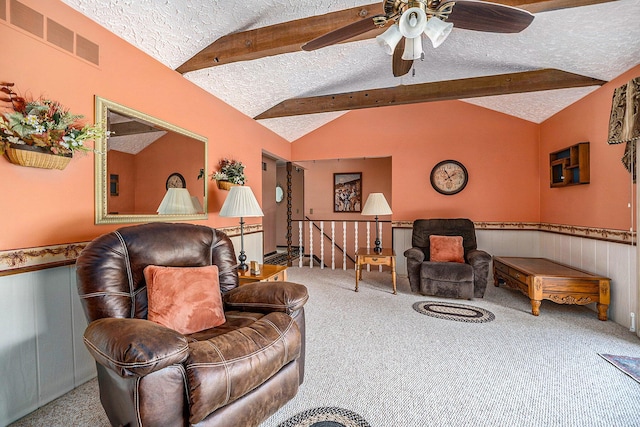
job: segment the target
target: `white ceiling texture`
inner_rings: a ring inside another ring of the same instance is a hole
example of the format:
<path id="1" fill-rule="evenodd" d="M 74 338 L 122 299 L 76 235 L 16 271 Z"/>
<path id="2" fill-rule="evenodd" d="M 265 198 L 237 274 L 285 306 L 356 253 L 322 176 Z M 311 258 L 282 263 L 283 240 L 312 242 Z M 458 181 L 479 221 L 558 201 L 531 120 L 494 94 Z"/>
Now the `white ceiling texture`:
<path id="1" fill-rule="evenodd" d="M 301 51 L 222 65 L 186 73 L 184 77 L 250 117 L 254 117 L 286 99 L 491 75 L 552 68 L 608 81 L 640 63 L 640 0 L 620 0 L 610 2 L 537 13 L 531 25 L 519 34 L 504 34 L 479 32 L 454 28 L 447 40 L 437 49 L 424 42 L 425 60 L 414 62 L 415 73 L 395 78 L 391 71 L 391 58 L 371 39 L 331 46 L 311 52 Z M 67 4 L 174 70 L 223 35 L 374 3 L 374 0 L 223 0 L 62 0 Z M 539 123 L 596 89 L 596 86 L 476 98 L 463 101 Z M 258 121 L 289 141 L 295 140 L 345 113 L 332 112 L 262 120 Z"/>

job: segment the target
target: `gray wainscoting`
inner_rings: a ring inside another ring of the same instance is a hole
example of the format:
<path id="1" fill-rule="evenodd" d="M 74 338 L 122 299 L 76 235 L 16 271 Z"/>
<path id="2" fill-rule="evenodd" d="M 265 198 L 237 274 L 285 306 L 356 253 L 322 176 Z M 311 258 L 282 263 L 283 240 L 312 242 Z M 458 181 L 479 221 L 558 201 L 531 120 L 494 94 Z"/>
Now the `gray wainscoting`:
<path id="1" fill-rule="evenodd" d="M 0 379 L 0 425 L 7 425 L 96 376 L 95 363 L 83 344 L 82 336 L 87 324 L 76 289 L 75 266 L 66 266 L 0 277 Z"/>
<path id="2" fill-rule="evenodd" d="M 3 276 L 0 277 L 0 425 L 7 425 L 91 379 L 96 375 L 95 362 L 85 348 L 82 337 L 87 324 L 77 292 L 75 266 L 71 265 Z M 244 236 L 244 245 L 248 263 L 253 260 L 263 262 L 263 232 L 250 232 Z M 237 255 L 240 250 L 240 235 L 233 235 L 231 239 Z"/>

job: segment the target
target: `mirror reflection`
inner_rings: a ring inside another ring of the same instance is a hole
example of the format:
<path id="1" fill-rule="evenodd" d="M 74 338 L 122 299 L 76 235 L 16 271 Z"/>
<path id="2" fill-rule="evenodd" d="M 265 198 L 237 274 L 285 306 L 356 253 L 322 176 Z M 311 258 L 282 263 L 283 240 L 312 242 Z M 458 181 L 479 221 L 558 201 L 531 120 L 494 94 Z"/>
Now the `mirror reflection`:
<path id="1" fill-rule="evenodd" d="M 103 124 L 111 136 L 96 142 L 96 149 L 102 154 L 96 154 L 96 223 L 112 223 L 202 219 L 207 219 L 206 176 L 201 172 L 207 170 L 206 160 L 207 142 L 206 138 L 158 119 L 96 96 L 96 121 Z"/>

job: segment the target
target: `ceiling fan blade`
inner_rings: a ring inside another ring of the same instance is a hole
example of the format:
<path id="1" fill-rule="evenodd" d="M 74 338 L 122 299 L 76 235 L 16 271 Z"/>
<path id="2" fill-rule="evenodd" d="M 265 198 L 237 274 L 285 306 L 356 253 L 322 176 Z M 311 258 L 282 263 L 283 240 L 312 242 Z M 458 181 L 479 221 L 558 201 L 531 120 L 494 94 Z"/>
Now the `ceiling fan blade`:
<path id="1" fill-rule="evenodd" d="M 374 21 L 375 18 L 386 16 L 384 15 L 379 15 L 359 20 L 351 24 L 344 26 L 314 39 L 308 42 L 302 46 L 302 50 L 309 51 L 315 50 L 338 43 L 367 32 L 378 28 Z"/>
<path id="2" fill-rule="evenodd" d="M 530 25 L 534 18 L 534 15 L 527 11 L 513 7 L 499 4 L 468 0 L 456 0 L 452 11 L 447 20 L 447 22 L 453 23 L 455 28 L 486 32 L 505 33 L 517 33 L 522 31 Z"/>
<path id="3" fill-rule="evenodd" d="M 398 43 L 395 48 L 393 55 L 392 65 L 393 73 L 394 77 L 399 77 L 407 74 L 410 70 L 413 64 L 413 60 L 406 60 L 402 59 L 402 55 L 404 50 L 405 43 L 405 39 L 403 37 Z"/>

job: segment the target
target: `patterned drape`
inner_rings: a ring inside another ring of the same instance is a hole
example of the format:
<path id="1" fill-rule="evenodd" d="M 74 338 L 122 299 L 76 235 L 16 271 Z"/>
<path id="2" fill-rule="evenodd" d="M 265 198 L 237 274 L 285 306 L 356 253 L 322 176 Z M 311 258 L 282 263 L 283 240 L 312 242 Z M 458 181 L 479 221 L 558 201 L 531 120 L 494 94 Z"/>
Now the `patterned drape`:
<path id="1" fill-rule="evenodd" d="M 636 149 L 636 142 L 640 137 L 640 76 L 630 81 L 626 84 L 614 90 L 609 126 L 608 144 L 612 144 L 627 143 L 622 160 L 622 162 L 629 172 L 633 173 L 633 181 L 636 181 L 635 153 Z"/>

